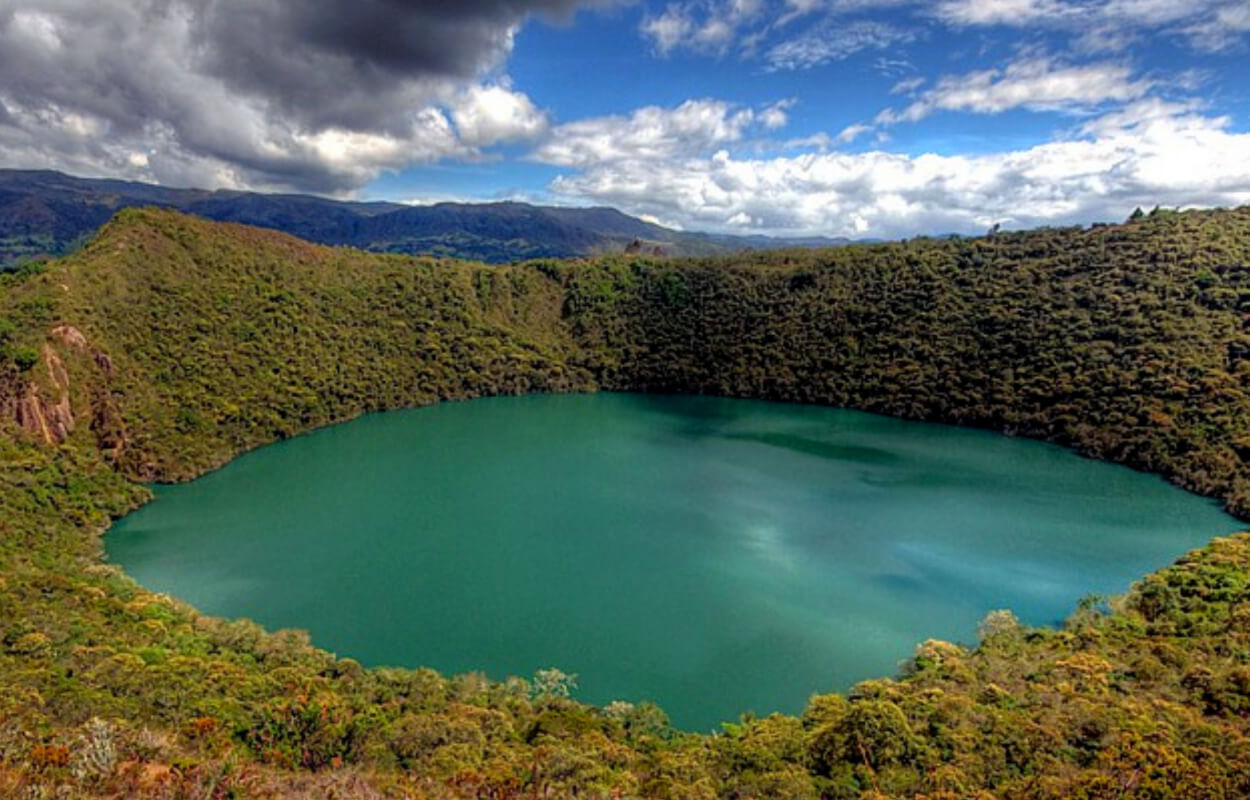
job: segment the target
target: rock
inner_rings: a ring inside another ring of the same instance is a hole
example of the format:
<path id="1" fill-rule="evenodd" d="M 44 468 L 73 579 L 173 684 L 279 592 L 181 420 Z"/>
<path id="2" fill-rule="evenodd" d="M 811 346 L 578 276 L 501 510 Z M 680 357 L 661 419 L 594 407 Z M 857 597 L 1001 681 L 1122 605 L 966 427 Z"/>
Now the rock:
<path id="1" fill-rule="evenodd" d="M 51 335 L 68 346 L 80 351 L 85 351 L 88 346 L 87 338 L 75 327 L 63 324 L 55 327 L 51 331 Z"/>

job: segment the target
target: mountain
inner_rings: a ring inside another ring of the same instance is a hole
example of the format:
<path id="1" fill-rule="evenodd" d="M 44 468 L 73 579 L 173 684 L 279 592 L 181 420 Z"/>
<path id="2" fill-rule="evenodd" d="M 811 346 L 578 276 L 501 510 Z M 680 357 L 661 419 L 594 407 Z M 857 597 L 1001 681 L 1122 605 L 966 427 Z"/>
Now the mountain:
<path id="1" fill-rule="evenodd" d="M 843 694 L 814 694 L 801 716 L 745 714 L 710 736 L 674 730 L 654 705 L 619 701 L 597 709 L 568 698 L 560 674 L 496 682 L 478 673 L 448 678 L 427 669 L 371 669 L 318 649 L 297 631 L 267 633 L 254 623 L 209 618 L 175 599 L 147 591 L 102 559 L 99 536 L 112 520 L 150 498 L 149 481 L 192 479 L 250 449 L 367 412 L 489 395 L 582 391 L 680 392 L 816 403 L 1036 437 L 1164 476 L 1250 517 L 1250 209 L 1159 214 L 1127 224 L 692 260 L 606 257 L 491 267 L 443 259 L 387 257 L 309 244 L 284 234 L 153 209 L 122 211 L 73 256 L 0 274 L 0 797 L 164 798 L 183 797 L 676 798 L 1146 800 L 1250 797 L 1250 535 L 1221 536 L 1108 601 L 1086 600 L 1061 627 L 1027 627 L 1006 611 L 991 612 L 968 645 L 926 640 L 891 679 L 867 680 Z M 930 531 L 913 530 L 922 578 L 935 568 Z M 714 680 L 719 659 L 754 655 L 714 653 L 693 680 Z M 325 575 L 326 592 L 342 591 L 343 576 Z M 941 476 L 926 480 L 940 512 Z M 1020 580 L 1040 580 L 1032 564 L 1020 565 Z M 1224 531 L 1192 530 L 1195 544 Z M 1012 475 L 985 475 L 987 491 Z"/>
<path id="2" fill-rule="evenodd" d="M 564 258 L 634 250 L 653 254 L 703 256 L 758 249 L 837 246 L 848 240 L 816 237 L 796 239 L 692 233 L 674 230 L 629 216 L 611 208 L 548 207 L 515 202 L 413 206 L 381 202 L 348 202 L 304 195 L 168 188 L 136 182 L 79 178 L 52 171 L 0 170 L 0 269 L 37 257 L 64 255 L 79 246 L 120 209 L 137 206 L 160 206 L 218 221 L 237 222 L 275 229 L 315 243 L 350 246 L 372 251 L 445 256 L 496 263 L 539 258 Z"/>

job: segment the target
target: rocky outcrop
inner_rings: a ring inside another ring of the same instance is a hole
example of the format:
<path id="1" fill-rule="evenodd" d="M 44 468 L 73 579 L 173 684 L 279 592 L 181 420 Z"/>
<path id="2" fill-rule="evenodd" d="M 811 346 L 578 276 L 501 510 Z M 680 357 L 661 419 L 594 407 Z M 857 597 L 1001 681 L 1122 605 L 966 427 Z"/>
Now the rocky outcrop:
<path id="1" fill-rule="evenodd" d="M 51 445 L 63 443 L 74 429 L 75 422 L 71 400 L 71 386 L 68 372 L 63 361 L 50 344 L 45 344 L 42 353 L 42 361 L 46 368 L 49 385 L 47 391 L 56 399 L 49 399 L 34 380 L 27 381 L 15 408 L 15 420 L 23 430 L 42 439 L 47 444 Z"/>
<path id="2" fill-rule="evenodd" d="M 73 326 L 63 324 L 55 327 L 50 331 L 52 337 L 73 349 L 84 353 L 88 348 L 88 342 L 83 333 Z"/>
<path id="3" fill-rule="evenodd" d="M 37 380 L 36 376 L 12 372 L 0 376 L 0 418 L 9 418 L 30 435 L 51 446 L 63 443 L 76 428 L 75 399 L 79 399 L 79 413 L 88 415 L 91 430 L 97 434 L 101 449 L 117 461 L 128 442 L 122 415 L 108 384 L 114 370 L 112 359 L 105 353 L 92 349 L 86 336 L 77 328 L 62 324 L 51 329 L 36 370 L 42 369 L 46 380 Z M 66 358 L 87 372 L 98 372 L 90 378 L 72 382 Z M 84 409 L 83 392 L 87 395 Z"/>

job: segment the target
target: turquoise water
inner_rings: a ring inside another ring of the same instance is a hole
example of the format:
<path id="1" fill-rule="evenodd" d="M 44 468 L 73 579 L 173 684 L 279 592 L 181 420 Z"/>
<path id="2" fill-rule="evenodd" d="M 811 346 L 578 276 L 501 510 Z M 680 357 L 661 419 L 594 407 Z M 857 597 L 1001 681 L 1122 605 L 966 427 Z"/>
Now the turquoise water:
<path id="1" fill-rule="evenodd" d="M 655 700 L 682 727 L 704 730 L 744 712 L 800 711 L 811 693 L 845 689 L 858 680 L 888 675 L 927 637 L 971 642 L 978 622 L 989 609 L 1011 608 L 1028 623 L 1055 624 L 1087 593 L 1122 593 L 1133 580 L 1216 536 L 1242 528 L 1213 503 L 1126 468 L 1086 460 L 1054 446 L 981 432 L 816 407 L 711 398 L 603 394 L 489 399 L 372 416 L 266 447 L 188 485 L 156 488 L 158 501 L 120 521 L 105 539 L 110 558 L 148 587 L 176 595 L 208 613 L 309 630 L 319 646 L 373 665 L 430 666 L 447 673 L 481 670 L 498 679 L 554 665 L 581 676 L 577 697 L 588 702 Z"/>

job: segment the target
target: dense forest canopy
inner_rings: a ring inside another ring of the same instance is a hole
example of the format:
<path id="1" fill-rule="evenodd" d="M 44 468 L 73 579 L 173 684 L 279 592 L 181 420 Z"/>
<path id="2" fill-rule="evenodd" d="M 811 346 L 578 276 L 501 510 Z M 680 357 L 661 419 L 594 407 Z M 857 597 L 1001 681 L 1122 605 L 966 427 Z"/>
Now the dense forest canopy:
<path id="1" fill-rule="evenodd" d="M 570 699 L 568 678 L 556 672 L 500 683 L 421 670 L 368 670 L 315 649 L 302 635 L 204 617 L 174 600 L 146 592 L 100 560 L 99 534 L 149 495 L 140 481 L 190 479 L 252 447 L 371 411 L 494 394 L 607 389 L 721 394 L 846 406 L 916 419 L 954 422 L 1060 442 L 1090 455 L 1157 472 L 1250 518 L 1250 335 L 1250 209 L 1153 214 L 1125 225 L 688 260 L 623 255 L 502 267 L 319 247 L 283 235 L 153 210 L 124 210 L 78 254 L 0 277 L 0 796 L 395 796 L 474 797 L 553 796 L 921 798 L 1229 798 L 1250 796 L 1250 538 L 1222 539 L 1143 580 L 1124 598 L 1084 603 L 1060 630 L 1022 628 L 1007 611 L 986 618 L 979 645 L 924 642 L 900 675 L 812 699 L 803 716 L 743 717 L 711 737 L 673 730 L 657 707 L 619 703 L 597 710 Z"/>

